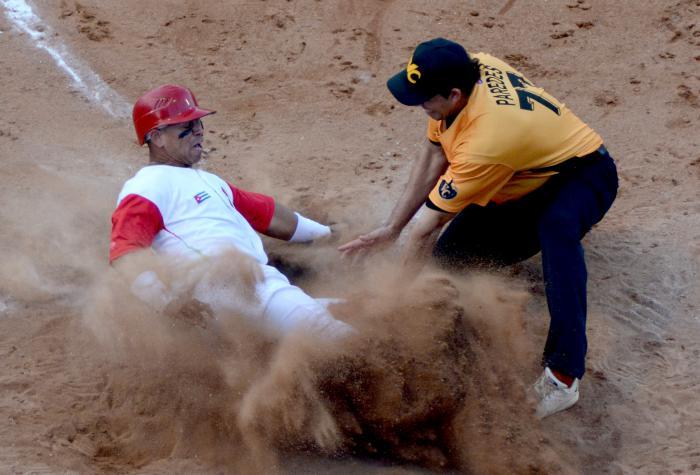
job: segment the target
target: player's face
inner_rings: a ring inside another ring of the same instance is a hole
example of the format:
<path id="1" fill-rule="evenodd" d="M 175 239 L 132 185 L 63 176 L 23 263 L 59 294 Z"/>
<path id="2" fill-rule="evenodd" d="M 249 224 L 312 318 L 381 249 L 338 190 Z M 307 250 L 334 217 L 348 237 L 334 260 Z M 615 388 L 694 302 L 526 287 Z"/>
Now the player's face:
<path id="1" fill-rule="evenodd" d="M 201 118 L 188 122 L 171 125 L 161 129 L 162 143 L 166 153 L 176 162 L 186 166 L 190 166 L 195 164 L 201 159 L 202 151 L 203 134 L 204 130 Z"/>
<path id="2" fill-rule="evenodd" d="M 460 89 L 452 89 L 450 95 L 446 98 L 439 94 L 421 104 L 427 115 L 436 120 L 445 120 L 448 118 L 457 114 L 463 105 L 461 102 L 462 96 Z"/>
<path id="3" fill-rule="evenodd" d="M 435 120 L 443 120 L 446 118 L 450 108 L 449 105 L 449 100 L 440 95 L 436 95 L 436 96 L 421 104 L 427 115 Z"/>

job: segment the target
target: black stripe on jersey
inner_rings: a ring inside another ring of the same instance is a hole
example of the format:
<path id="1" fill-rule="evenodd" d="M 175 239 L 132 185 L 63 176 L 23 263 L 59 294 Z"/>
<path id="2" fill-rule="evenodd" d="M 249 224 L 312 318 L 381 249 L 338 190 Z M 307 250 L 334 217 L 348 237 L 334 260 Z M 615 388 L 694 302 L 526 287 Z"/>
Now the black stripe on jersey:
<path id="1" fill-rule="evenodd" d="M 440 208 L 432 202 L 432 200 L 428 197 L 425 202 L 425 205 L 430 209 L 440 212 L 445 213 L 450 213 Z"/>

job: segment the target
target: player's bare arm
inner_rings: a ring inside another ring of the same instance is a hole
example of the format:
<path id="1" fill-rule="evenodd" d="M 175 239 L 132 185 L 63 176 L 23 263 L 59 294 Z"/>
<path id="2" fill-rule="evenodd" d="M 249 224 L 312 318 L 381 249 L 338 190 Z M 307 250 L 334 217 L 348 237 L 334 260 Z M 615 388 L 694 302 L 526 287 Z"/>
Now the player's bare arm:
<path id="1" fill-rule="evenodd" d="M 274 213 L 268 229 L 263 233 L 267 236 L 287 241 L 291 239 L 297 226 L 298 219 L 294 212 L 289 208 L 277 202 L 275 205 Z"/>
<path id="2" fill-rule="evenodd" d="M 437 145 L 426 140 L 424 147 L 413 163 L 408 183 L 405 189 L 389 217 L 382 226 L 343 245 L 337 249 L 345 255 L 351 254 L 361 249 L 372 247 L 379 244 L 396 239 L 406 225 L 424 202 L 430 191 L 435 185 L 438 179 L 444 172 L 448 164 L 441 146 Z"/>
<path id="3" fill-rule="evenodd" d="M 308 242 L 331 235 L 331 227 L 317 222 L 302 215 L 279 203 L 276 203 L 274 213 L 268 229 L 263 233 L 267 236 L 287 241 L 296 242 Z"/>
<path id="4" fill-rule="evenodd" d="M 440 231 L 447 222 L 451 221 L 455 214 L 434 210 L 423 205 L 420 215 L 416 222 L 415 226 L 411 231 L 402 252 L 401 260 L 403 265 L 411 268 L 416 271 L 420 269 L 424 264 L 430 251 L 434 246 Z"/>

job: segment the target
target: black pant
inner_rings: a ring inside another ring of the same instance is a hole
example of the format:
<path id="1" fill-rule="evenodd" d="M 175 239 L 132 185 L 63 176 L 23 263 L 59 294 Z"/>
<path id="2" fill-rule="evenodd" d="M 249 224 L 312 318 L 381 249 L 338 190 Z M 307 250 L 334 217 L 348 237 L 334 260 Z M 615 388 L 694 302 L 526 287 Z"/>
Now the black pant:
<path id="1" fill-rule="evenodd" d="M 587 274 L 581 240 L 594 224 L 600 221 L 613 203 L 617 192 L 618 182 L 615 162 L 602 146 L 598 151 L 584 157 L 574 158 L 557 168 L 561 173 L 549 179 L 545 185 L 522 198 L 498 205 L 492 203 L 484 207 L 472 204 L 458 214 L 440 237 L 434 249 L 434 256 L 445 266 L 460 266 L 509 265 L 526 259 L 541 251 L 547 301 L 551 319 L 543 360 L 545 365 L 571 376 L 580 378 L 584 375 L 587 344 L 585 331 L 586 321 L 586 288 Z"/>

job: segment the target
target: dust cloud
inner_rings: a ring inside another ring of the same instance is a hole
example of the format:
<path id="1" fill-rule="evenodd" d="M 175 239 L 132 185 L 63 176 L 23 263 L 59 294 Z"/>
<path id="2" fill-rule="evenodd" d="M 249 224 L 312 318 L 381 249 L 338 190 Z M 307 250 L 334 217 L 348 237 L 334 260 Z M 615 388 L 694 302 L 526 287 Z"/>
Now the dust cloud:
<path id="1" fill-rule="evenodd" d="M 3 230 L 3 242 L 16 242 L 0 276 L 2 295 L 19 308 L 31 301 L 33 312 L 59 315 L 38 327 L 27 348 L 37 365 L 24 376 L 31 377 L 32 394 L 44 405 L 33 417 L 34 423 L 44 425 L 47 443 L 73 452 L 58 463 L 66 469 L 82 471 L 144 470 L 162 460 L 188 460 L 200 472 L 221 468 L 238 473 L 284 473 L 291 454 L 308 453 L 334 458 L 355 457 L 415 465 L 429 469 L 497 473 L 508 471 L 560 472 L 569 468 L 557 455 L 557 447 L 540 434 L 526 398 L 534 350 L 524 316 L 530 293 L 509 277 L 485 274 L 455 276 L 431 269 L 408 279 L 389 256 L 372 258 L 372 263 L 351 266 L 339 260 L 331 242 L 310 246 L 276 245 L 274 260 L 311 294 L 345 299 L 330 308 L 335 316 L 356 328 L 356 334 L 330 340 L 311 329 L 303 329 L 282 338 L 258 321 L 239 313 L 217 314 L 192 298 L 195 287 L 203 282 L 224 286 L 243 302 L 255 300 L 253 288 L 259 276 L 251 260 L 235 253 L 185 266 L 166 262 L 148 251 L 113 269 L 106 263 L 108 217 L 113 205 L 98 180 L 90 185 L 77 178 L 60 180 L 49 171 L 37 169 L 33 179 L 53 198 L 41 207 L 25 203 L 25 214 L 32 213 L 38 224 L 31 228 L 16 220 Z M 163 310 L 154 309 L 131 295 L 130 284 L 142 269 L 155 270 L 178 297 Z"/>
<path id="2" fill-rule="evenodd" d="M 222 466 L 240 473 L 270 473 L 284 471 L 286 453 L 316 453 L 334 457 L 355 456 L 412 464 L 435 470 L 469 470 L 478 473 L 501 473 L 505 470 L 559 472 L 566 468 L 544 438 L 537 436 L 537 425 L 526 400 L 524 370 L 532 357 L 522 317 L 529 294 L 501 277 L 482 274 L 459 279 L 434 270 L 409 280 L 400 277 L 400 269 L 389 261 L 340 273 L 342 263 L 298 274 L 310 286 L 322 279 L 325 293 L 344 298 L 346 302 L 332 306 L 331 312 L 357 329 L 355 334 L 331 340 L 307 328 L 281 338 L 259 323 L 239 314 L 214 314 L 206 306 L 194 304 L 181 276 L 188 276 L 190 290 L 203 278 L 232 279 L 241 299 L 249 298 L 256 279 L 246 259 L 233 254 L 182 271 L 145 253 L 134 267 L 156 269 L 160 275 L 179 281 L 184 297 L 163 311 L 155 311 L 132 297 L 126 284 L 138 270 L 107 272 L 92 293 L 94 297 L 85 308 L 83 322 L 95 339 L 80 350 L 99 366 L 98 375 L 104 382 L 101 396 L 80 415 L 82 431 L 96 435 L 94 453 L 101 466 L 142 467 L 163 458 L 194 458 L 206 466 Z M 288 252 L 280 261 L 290 263 L 312 251 Z M 329 271 L 338 276 L 334 281 L 327 278 Z"/>

